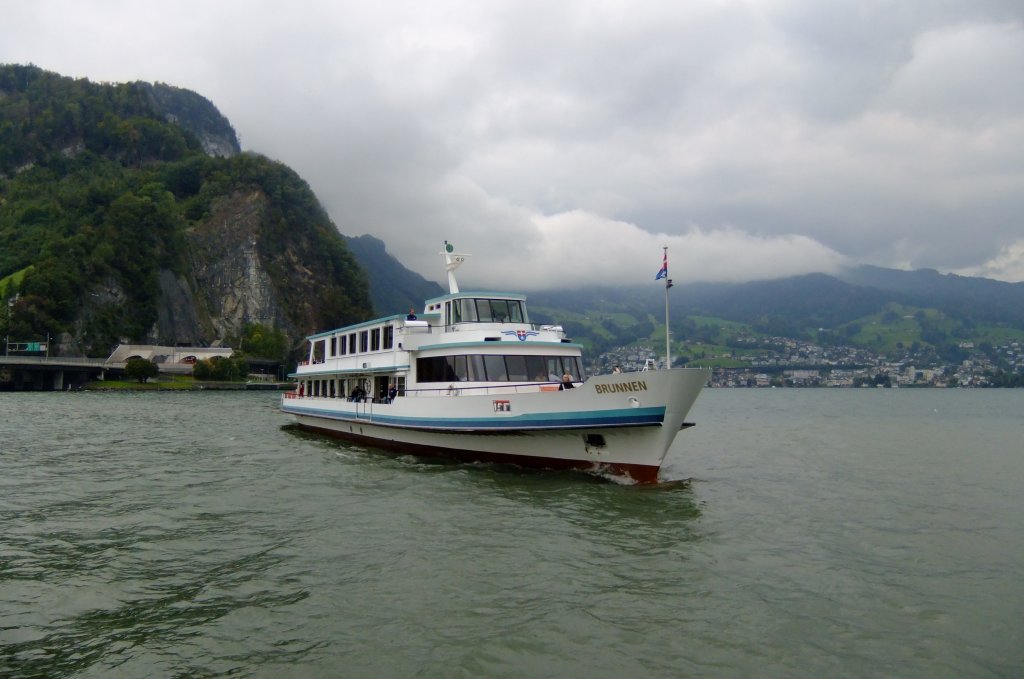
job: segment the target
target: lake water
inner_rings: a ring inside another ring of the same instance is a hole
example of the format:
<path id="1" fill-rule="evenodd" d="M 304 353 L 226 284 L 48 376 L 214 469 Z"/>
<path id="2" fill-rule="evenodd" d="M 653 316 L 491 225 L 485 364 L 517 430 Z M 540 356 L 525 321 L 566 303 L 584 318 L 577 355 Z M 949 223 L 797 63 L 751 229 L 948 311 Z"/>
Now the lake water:
<path id="1" fill-rule="evenodd" d="M 288 428 L 273 393 L 5 393 L 0 403 L 0 677 L 675 677 L 686 676 L 853 677 L 1020 677 L 1024 667 L 1024 390 L 705 390 L 690 417 L 698 426 L 679 435 L 662 476 L 680 482 L 652 488 L 624 487 L 577 474 L 528 472 L 508 467 L 429 463 L 305 435 Z"/>

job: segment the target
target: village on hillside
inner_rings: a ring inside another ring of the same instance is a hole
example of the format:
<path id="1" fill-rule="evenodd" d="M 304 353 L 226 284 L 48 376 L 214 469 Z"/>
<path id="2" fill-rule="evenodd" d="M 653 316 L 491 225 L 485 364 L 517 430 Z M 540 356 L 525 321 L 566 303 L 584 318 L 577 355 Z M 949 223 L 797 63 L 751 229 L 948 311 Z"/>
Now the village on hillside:
<path id="1" fill-rule="evenodd" d="M 678 368 L 685 360 L 688 367 L 709 366 L 713 368 L 710 387 L 984 387 L 1017 386 L 1024 382 L 1024 359 L 1021 342 L 1013 341 L 997 346 L 976 346 L 969 341 L 958 345 L 963 357 L 956 362 L 941 358 L 933 351 L 916 347 L 891 356 L 852 346 L 822 346 L 790 338 L 771 337 L 767 338 L 738 338 L 737 344 L 749 344 L 752 349 L 706 353 L 694 359 L 689 352 L 674 358 L 673 365 Z M 664 368 L 664 355 L 657 352 L 652 344 L 641 344 L 616 348 L 600 355 L 588 368 L 595 373 L 610 373 L 617 366 L 624 371 L 640 371 L 646 368 Z"/>

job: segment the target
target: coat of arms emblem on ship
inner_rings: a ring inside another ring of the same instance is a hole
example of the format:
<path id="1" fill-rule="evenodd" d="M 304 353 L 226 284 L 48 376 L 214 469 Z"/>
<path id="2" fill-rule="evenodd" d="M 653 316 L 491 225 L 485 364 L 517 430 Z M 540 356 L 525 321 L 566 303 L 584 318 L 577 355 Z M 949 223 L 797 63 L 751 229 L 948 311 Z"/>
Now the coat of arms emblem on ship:
<path id="1" fill-rule="evenodd" d="M 503 331 L 502 334 L 507 335 L 514 336 L 520 341 L 525 341 L 528 337 L 535 336 L 540 334 L 536 331 L 518 330 L 513 331 Z"/>

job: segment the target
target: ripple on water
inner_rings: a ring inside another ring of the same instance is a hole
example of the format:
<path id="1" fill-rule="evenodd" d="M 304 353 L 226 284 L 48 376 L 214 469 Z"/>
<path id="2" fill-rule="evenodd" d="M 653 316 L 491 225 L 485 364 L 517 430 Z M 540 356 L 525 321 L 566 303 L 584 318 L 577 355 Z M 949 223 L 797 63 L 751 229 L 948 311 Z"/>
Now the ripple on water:
<path id="1" fill-rule="evenodd" d="M 693 415 L 699 427 L 682 433 L 665 466 L 670 483 L 652 487 L 622 486 L 577 473 L 541 473 L 500 465 L 461 465 L 390 454 L 285 430 L 272 394 L 0 394 L 0 407 L 15 416 L 0 420 L 0 675 L 7 676 L 629 676 L 1015 676 L 1022 667 L 1020 621 L 1024 462 L 1019 454 L 1020 396 L 752 391 L 703 394 Z"/>

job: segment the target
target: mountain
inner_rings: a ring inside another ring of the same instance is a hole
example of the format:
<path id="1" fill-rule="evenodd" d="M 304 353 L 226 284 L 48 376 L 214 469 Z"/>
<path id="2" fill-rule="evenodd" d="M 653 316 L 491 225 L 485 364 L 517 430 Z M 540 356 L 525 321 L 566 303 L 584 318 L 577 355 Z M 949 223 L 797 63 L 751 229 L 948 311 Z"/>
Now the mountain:
<path id="1" fill-rule="evenodd" d="M 287 166 L 253 153 L 241 153 L 232 127 L 208 100 L 188 91 L 157 83 L 99 84 L 68 78 L 30 66 L 0 65 L 0 294 L 9 313 L 0 318 L 0 330 L 15 342 L 55 337 L 62 353 L 106 356 L 117 342 L 199 345 L 232 344 L 254 323 L 281 331 L 294 348 L 306 334 L 364 319 L 372 310 L 367 277 L 305 181 Z"/>
<path id="2" fill-rule="evenodd" d="M 893 346 L 921 342 L 948 356 L 956 355 L 955 347 L 964 342 L 998 344 L 1010 339 L 1024 340 L 1024 284 L 939 274 L 933 271 L 900 271 L 862 266 L 837 276 L 814 274 L 742 283 L 697 283 L 676 285 L 669 294 L 672 335 L 677 341 L 696 340 L 720 345 L 737 336 L 757 334 L 891 351 Z M 561 321 L 571 335 L 597 353 L 641 339 L 663 341 L 664 297 L 662 284 L 654 283 L 648 286 L 534 292 L 530 296 L 531 317 L 544 322 Z"/>
<path id="3" fill-rule="evenodd" d="M 895 270 L 869 266 L 860 266 L 843 272 L 838 276 L 843 281 L 859 286 L 891 293 L 908 304 L 939 309 L 953 316 L 969 318 L 977 322 L 1005 323 L 1015 327 L 1024 327 L 1024 283 L 1011 283 L 989 279 L 946 274 L 929 269 L 909 271 Z"/>
<path id="4" fill-rule="evenodd" d="M 940 274 L 932 270 L 902 271 L 872 267 L 858 267 L 833 276 L 820 273 L 741 283 L 696 283 L 675 285 L 669 296 L 673 336 L 677 339 L 728 339 L 713 328 L 733 323 L 737 334 L 749 333 L 865 345 L 877 349 L 885 348 L 876 339 L 882 326 L 904 324 L 908 345 L 918 339 L 939 348 L 969 340 L 987 341 L 988 334 L 1024 336 L 1024 284 Z M 664 299 L 662 283 L 652 285 L 533 291 L 529 296 L 531 321 L 561 323 L 572 337 L 598 352 L 663 333 Z M 348 240 L 349 248 L 369 273 L 375 306 L 396 313 L 444 292 L 441 287 L 408 270 L 386 251 L 383 243 L 370 235 Z"/>
<path id="5" fill-rule="evenodd" d="M 345 237 L 348 247 L 368 275 L 370 294 L 374 306 L 383 316 L 395 313 L 405 313 L 410 308 L 421 309 L 424 300 L 445 294 L 445 290 L 435 282 L 427 280 L 420 275 L 408 269 L 393 256 L 387 252 L 384 242 L 370 235 L 365 235 L 358 237 Z"/>

